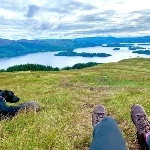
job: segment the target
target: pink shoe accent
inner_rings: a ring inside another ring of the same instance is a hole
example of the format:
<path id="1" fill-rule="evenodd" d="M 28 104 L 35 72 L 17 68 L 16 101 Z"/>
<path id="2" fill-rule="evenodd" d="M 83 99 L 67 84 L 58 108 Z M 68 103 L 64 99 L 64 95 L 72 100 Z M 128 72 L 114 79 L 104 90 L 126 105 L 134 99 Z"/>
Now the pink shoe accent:
<path id="1" fill-rule="evenodd" d="M 146 134 L 146 142 L 148 142 L 148 139 L 150 135 L 150 132 L 149 132 L 147 133 Z"/>

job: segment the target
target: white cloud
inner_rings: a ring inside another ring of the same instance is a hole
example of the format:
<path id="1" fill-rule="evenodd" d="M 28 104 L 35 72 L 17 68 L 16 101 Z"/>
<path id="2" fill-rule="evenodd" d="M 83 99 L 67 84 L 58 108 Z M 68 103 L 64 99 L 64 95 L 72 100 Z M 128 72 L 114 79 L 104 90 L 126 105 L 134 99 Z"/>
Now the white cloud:
<path id="1" fill-rule="evenodd" d="M 116 35 L 120 36 L 131 35 L 149 35 L 149 29 L 150 9 L 149 0 L 136 1 L 126 0 L 60 0 L 41 0 L 6 0 L 0 0 L 0 38 L 8 38 L 15 39 L 26 38 L 30 39 L 37 38 L 57 38 L 61 37 L 65 38 L 83 36 L 106 35 Z"/>

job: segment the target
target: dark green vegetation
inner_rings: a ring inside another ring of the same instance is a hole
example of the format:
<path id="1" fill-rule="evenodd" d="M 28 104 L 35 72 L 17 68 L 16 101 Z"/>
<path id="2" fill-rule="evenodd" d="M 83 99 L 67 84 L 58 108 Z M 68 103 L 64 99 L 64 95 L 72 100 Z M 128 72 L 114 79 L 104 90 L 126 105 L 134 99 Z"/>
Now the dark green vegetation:
<path id="1" fill-rule="evenodd" d="M 89 57 L 107 57 L 112 56 L 110 54 L 102 53 L 86 53 L 84 52 L 80 53 L 74 52 L 67 51 L 63 52 L 60 52 L 54 55 L 55 56 L 76 56 Z"/>
<path id="2" fill-rule="evenodd" d="M 71 67 L 65 67 L 60 70 L 67 70 L 76 69 L 80 69 L 94 66 L 100 64 L 100 63 L 93 62 L 90 62 L 86 63 L 80 63 L 76 64 Z"/>
<path id="3" fill-rule="evenodd" d="M 7 72 L 22 71 L 59 71 L 60 69 L 56 67 L 57 68 L 50 67 L 52 66 L 47 66 L 36 64 L 22 64 L 20 65 L 15 65 L 11 67 L 9 67 L 5 70 L 1 69 L 3 70 L 0 70 L 2 72 Z"/>
<path id="4" fill-rule="evenodd" d="M 19 40 L 14 40 L 0 39 L 0 58 L 12 57 L 19 56 L 31 53 L 43 52 L 66 51 L 71 51 L 71 53 L 74 49 L 79 48 L 90 47 L 101 46 L 104 44 L 109 44 L 107 45 L 113 47 L 111 46 L 118 47 L 116 46 L 122 47 L 134 45 L 132 43 L 149 43 L 150 41 L 150 37 L 148 36 L 144 36 L 146 37 L 139 37 L 125 38 L 105 37 L 89 37 L 85 38 L 67 39 L 52 39 L 26 40 L 25 39 Z M 120 44 L 118 43 L 130 43 L 132 44 Z"/>
<path id="5" fill-rule="evenodd" d="M 99 104 L 103 104 L 106 107 L 108 114 L 116 119 L 127 143 L 128 150 L 138 150 L 135 128 L 130 117 L 130 109 L 133 104 L 137 103 L 143 106 L 150 117 L 150 59 L 142 59 L 138 58 L 136 59 L 124 60 L 117 63 L 111 63 L 98 65 L 93 67 L 80 70 L 74 70 L 54 72 L 33 72 L 29 71 L 25 72 L 16 72 L 12 73 L 6 72 L 0 73 L 0 85 L 1 89 L 8 89 L 12 91 L 21 98 L 20 103 L 33 99 L 36 99 L 41 106 L 45 108 L 38 113 L 22 113 L 13 118 L 10 122 L 7 120 L 0 122 L 0 150 L 51 150 L 87 150 L 92 140 L 92 133 L 91 116 L 94 106 Z"/>
<path id="6" fill-rule="evenodd" d="M 50 67 L 52 66 L 47 66 L 36 64 L 25 64 L 17 65 L 10 67 L 9 66 L 6 70 L 4 69 L 0 70 L 0 72 L 7 72 L 22 71 L 56 71 L 65 70 L 76 69 L 80 69 L 94 66 L 98 64 L 99 63 L 89 62 L 87 63 L 80 63 L 76 64 L 71 67 L 67 66 L 69 67 L 65 67 L 61 69 L 60 69 L 56 67 L 57 68 Z"/>
<path id="7" fill-rule="evenodd" d="M 137 46 L 136 46 L 129 47 L 129 50 L 136 50 L 141 49 L 145 49 L 147 48 Z"/>
<path id="8" fill-rule="evenodd" d="M 120 50 L 120 48 L 115 48 L 112 50 Z"/>
<path id="9" fill-rule="evenodd" d="M 134 53 L 143 54 L 150 55 L 150 50 L 138 50 L 136 51 L 131 52 Z"/>

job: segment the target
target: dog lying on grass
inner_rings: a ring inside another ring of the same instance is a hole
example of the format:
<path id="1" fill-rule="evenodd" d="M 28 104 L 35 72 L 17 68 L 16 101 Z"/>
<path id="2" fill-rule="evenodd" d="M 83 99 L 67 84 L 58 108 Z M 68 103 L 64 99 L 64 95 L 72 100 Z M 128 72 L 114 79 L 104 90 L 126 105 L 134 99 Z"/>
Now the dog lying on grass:
<path id="1" fill-rule="evenodd" d="M 31 101 L 23 103 L 17 106 L 10 106 L 6 105 L 6 102 L 12 103 L 16 103 L 20 100 L 19 97 L 15 96 L 13 92 L 8 90 L 0 90 L 0 120 L 6 118 L 11 118 L 15 116 L 17 114 L 18 114 L 19 111 L 30 110 L 39 111 L 40 109 L 40 108 L 36 101 Z"/>

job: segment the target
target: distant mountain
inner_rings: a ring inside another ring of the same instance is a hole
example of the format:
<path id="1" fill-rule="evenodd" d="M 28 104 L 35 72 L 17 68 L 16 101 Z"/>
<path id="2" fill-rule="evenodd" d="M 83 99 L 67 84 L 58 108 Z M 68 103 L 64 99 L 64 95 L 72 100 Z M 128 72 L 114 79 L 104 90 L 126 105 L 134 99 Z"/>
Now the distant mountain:
<path id="1" fill-rule="evenodd" d="M 25 40 L 27 39 L 16 40 L 0 39 L 0 58 L 12 57 L 19 56 L 31 53 L 35 53 L 39 52 L 48 51 L 52 52 L 53 51 L 72 51 L 77 48 L 91 47 L 100 46 L 103 44 L 109 44 L 128 43 L 150 43 L 150 36 L 146 36 L 144 37 L 126 37 L 121 38 L 111 37 L 90 37 L 71 39 L 47 39 Z"/>
<path id="2" fill-rule="evenodd" d="M 19 56 L 31 53 L 35 53 L 45 51 L 66 51 L 70 50 L 72 51 L 74 49 L 72 40 L 19 40 L 15 41 L 0 39 L 0 58 L 8 57 L 12 57 Z"/>

